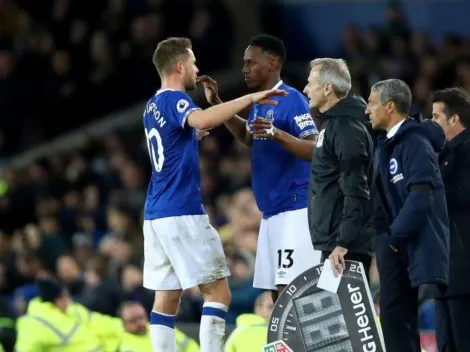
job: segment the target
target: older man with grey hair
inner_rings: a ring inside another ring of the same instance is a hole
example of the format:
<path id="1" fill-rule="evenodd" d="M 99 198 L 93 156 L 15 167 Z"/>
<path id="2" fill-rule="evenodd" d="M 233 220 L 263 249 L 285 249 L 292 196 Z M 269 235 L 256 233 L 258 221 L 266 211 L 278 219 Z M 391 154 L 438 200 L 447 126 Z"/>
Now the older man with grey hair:
<path id="1" fill-rule="evenodd" d="M 322 252 L 322 259 L 329 258 L 333 261 L 335 271 L 342 272 L 345 259 L 363 262 L 366 274 L 368 276 L 372 257 L 374 234 L 371 224 L 370 170 L 373 151 L 373 143 L 370 133 L 370 124 L 365 113 L 366 103 L 362 97 L 356 95 L 348 96 L 351 86 L 351 76 L 346 62 L 341 59 L 321 58 L 311 61 L 308 83 L 304 90 L 309 100 L 310 108 L 320 112 L 322 127 L 316 142 L 297 138 L 282 131 L 276 131 L 273 136 L 284 148 L 300 158 L 311 161 L 311 175 L 308 208 L 310 232 L 314 248 Z M 269 129 L 271 125 L 258 124 L 255 129 Z"/>
<path id="2" fill-rule="evenodd" d="M 374 220 L 374 227 L 377 231 L 376 254 L 381 287 L 380 304 L 380 316 L 387 352 L 420 352 L 420 343 L 418 324 L 418 291 L 420 286 L 432 285 L 441 290 L 448 284 L 449 254 L 449 228 L 444 187 L 439 169 L 438 155 L 445 143 L 445 136 L 441 126 L 430 120 L 408 118 L 412 97 L 410 89 L 402 80 L 390 79 L 377 83 L 372 87 L 366 112 L 370 117 L 373 129 L 378 131 L 375 144 L 374 175 L 377 198 Z"/>
<path id="3" fill-rule="evenodd" d="M 319 134 L 311 167 L 311 175 L 309 201 L 309 220 L 311 236 L 315 249 L 323 251 L 323 259 L 331 258 L 335 272 L 342 272 L 346 259 L 362 262 L 368 278 L 373 250 L 373 233 L 369 214 L 372 207 L 370 192 L 370 175 L 373 146 L 369 125 L 365 112 L 366 103 L 362 97 L 356 95 L 348 96 L 351 86 L 351 76 L 346 63 L 343 59 L 321 58 L 312 61 L 307 85 L 304 90 L 309 99 L 310 107 L 319 111 L 322 122 L 322 129 Z"/>

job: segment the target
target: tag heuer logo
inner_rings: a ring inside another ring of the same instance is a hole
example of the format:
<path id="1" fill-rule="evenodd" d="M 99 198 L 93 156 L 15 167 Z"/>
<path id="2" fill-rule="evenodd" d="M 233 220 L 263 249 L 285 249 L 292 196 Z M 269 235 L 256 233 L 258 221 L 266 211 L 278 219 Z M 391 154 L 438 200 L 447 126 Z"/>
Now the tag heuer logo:
<path id="1" fill-rule="evenodd" d="M 280 340 L 279 340 L 264 346 L 263 347 L 263 352 L 293 352 L 286 344 L 284 341 Z"/>

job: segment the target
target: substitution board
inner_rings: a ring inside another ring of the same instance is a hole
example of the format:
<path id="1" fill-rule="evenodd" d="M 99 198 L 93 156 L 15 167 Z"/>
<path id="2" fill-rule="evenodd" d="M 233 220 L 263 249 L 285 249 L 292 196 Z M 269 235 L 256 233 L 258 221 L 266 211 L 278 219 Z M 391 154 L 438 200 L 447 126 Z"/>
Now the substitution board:
<path id="1" fill-rule="evenodd" d="M 274 343 L 284 342 L 292 352 L 386 352 L 381 331 L 377 325 L 377 319 L 368 283 L 361 263 L 354 261 L 346 261 L 346 268 L 341 279 L 337 293 L 329 292 L 316 287 L 324 264 L 318 265 L 306 271 L 293 280 L 285 289 L 276 302 L 269 323 L 267 342 L 271 347 Z"/>

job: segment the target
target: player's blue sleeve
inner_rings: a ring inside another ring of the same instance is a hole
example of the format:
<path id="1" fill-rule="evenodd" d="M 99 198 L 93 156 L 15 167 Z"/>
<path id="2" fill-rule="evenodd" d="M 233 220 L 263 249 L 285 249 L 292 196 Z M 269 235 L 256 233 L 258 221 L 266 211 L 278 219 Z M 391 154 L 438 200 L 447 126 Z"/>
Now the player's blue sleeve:
<path id="1" fill-rule="evenodd" d="M 185 128 L 186 121 L 189 115 L 193 112 L 200 109 L 192 100 L 186 93 L 178 91 L 173 91 L 168 102 L 169 105 L 167 106 L 172 112 L 172 122 L 181 128 Z"/>
<path id="2" fill-rule="evenodd" d="M 305 100 L 300 97 L 294 99 L 290 99 L 284 108 L 285 113 L 289 124 L 290 134 L 298 138 L 303 139 L 311 135 L 318 134 L 318 131 L 311 115 L 310 110 L 308 104 Z"/>

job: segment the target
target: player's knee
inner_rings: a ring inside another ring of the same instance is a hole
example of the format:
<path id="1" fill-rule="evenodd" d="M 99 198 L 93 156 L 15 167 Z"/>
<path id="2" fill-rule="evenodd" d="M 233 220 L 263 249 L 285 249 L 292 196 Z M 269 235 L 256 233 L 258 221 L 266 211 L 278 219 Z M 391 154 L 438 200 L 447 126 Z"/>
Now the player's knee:
<path id="1" fill-rule="evenodd" d="M 232 295 L 230 290 L 227 284 L 227 288 L 225 294 L 224 302 L 221 302 L 227 305 L 228 307 L 230 304 L 232 299 Z"/>
<path id="2" fill-rule="evenodd" d="M 201 291 L 203 298 L 205 302 L 216 302 L 221 303 L 227 306 L 229 306 L 231 302 L 231 293 L 226 279 L 222 279 L 215 282 L 203 285 L 200 286 Z"/>
<path id="3" fill-rule="evenodd" d="M 232 298 L 231 293 L 228 287 L 222 287 L 217 290 L 206 292 L 203 296 L 205 302 L 216 302 L 221 303 L 227 306 L 229 306 Z"/>
<path id="4" fill-rule="evenodd" d="M 229 307 L 232 299 L 232 296 L 230 291 L 228 287 L 227 288 L 221 291 L 217 298 L 216 302 L 222 303 L 223 304 Z"/>
<path id="5" fill-rule="evenodd" d="M 173 291 L 157 291 L 155 294 L 155 298 L 154 303 L 153 310 L 164 314 L 175 315 L 178 309 L 181 299 L 182 290 L 175 290 Z"/>

